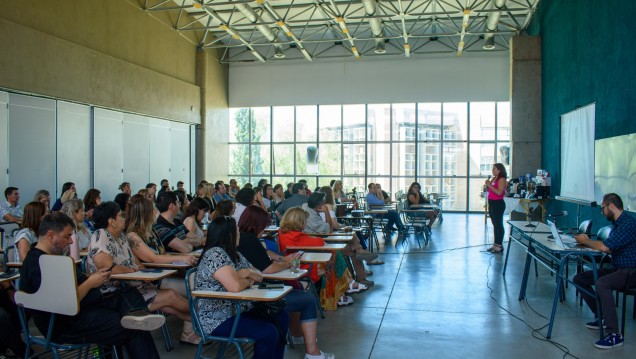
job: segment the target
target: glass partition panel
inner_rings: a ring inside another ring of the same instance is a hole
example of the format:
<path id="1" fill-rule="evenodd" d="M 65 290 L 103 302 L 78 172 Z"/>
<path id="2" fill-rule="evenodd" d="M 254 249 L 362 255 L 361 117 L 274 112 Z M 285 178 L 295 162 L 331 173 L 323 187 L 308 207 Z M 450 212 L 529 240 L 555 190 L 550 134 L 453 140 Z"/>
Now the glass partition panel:
<path id="1" fill-rule="evenodd" d="M 469 181 L 469 206 L 468 211 L 484 211 L 484 207 L 485 201 L 481 195 L 484 183 L 486 179 L 484 178 L 471 178 Z"/>
<path id="2" fill-rule="evenodd" d="M 249 134 L 250 118 L 252 115 L 251 109 L 247 108 L 235 108 L 230 110 L 229 135 L 229 142 L 248 142 L 250 139 Z"/>
<path id="3" fill-rule="evenodd" d="M 497 140 L 501 141 L 505 141 L 510 140 L 511 115 L 510 114 L 510 102 L 497 102 Z"/>
<path id="4" fill-rule="evenodd" d="M 344 175 L 358 175 L 364 177 L 366 169 L 365 143 L 349 143 L 345 142 L 343 146 L 343 155 Z"/>
<path id="5" fill-rule="evenodd" d="M 443 191 L 449 198 L 444 200 L 444 208 L 447 210 L 464 211 L 466 210 L 467 180 L 466 178 L 444 178 L 442 187 Z"/>
<path id="6" fill-rule="evenodd" d="M 367 149 L 367 169 L 366 174 L 369 176 L 373 176 L 391 173 L 391 144 L 387 143 L 379 143 L 375 144 L 368 144 Z M 388 182 L 386 185 L 388 186 Z"/>
<path id="7" fill-rule="evenodd" d="M 496 129 L 495 126 L 495 102 L 470 102 L 470 141 L 481 141 L 485 140 L 490 141 L 495 140 Z"/>
<path id="8" fill-rule="evenodd" d="M 491 143 L 470 143 L 470 176 L 487 176 L 491 174 L 492 165 L 495 163 L 495 144 Z"/>
<path id="9" fill-rule="evenodd" d="M 319 106 L 320 141 L 340 141 L 341 137 L 342 125 L 342 110 L 340 105 L 333 106 Z"/>
<path id="10" fill-rule="evenodd" d="M 273 144 L 273 154 L 272 173 L 276 175 L 294 175 L 294 144 Z"/>
<path id="11" fill-rule="evenodd" d="M 296 142 L 315 142 L 317 139 L 317 106 L 297 106 L 296 109 Z"/>
<path id="12" fill-rule="evenodd" d="M 398 143 L 392 143 L 392 150 L 393 148 L 391 166 L 393 175 L 415 177 L 416 161 L 416 145 L 412 142 L 402 142 Z"/>
<path id="13" fill-rule="evenodd" d="M 442 103 L 418 103 L 418 139 L 422 141 L 441 140 L 442 128 L 441 124 L 442 112 Z"/>
<path id="14" fill-rule="evenodd" d="M 375 104 L 367 106 L 367 131 L 368 141 L 390 141 L 391 105 L 389 104 Z"/>
<path id="15" fill-rule="evenodd" d="M 250 175 L 265 175 L 269 176 L 271 172 L 270 165 L 270 148 L 269 144 L 267 145 L 251 145 L 251 170 Z"/>
<path id="16" fill-rule="evenodd" d="M 468 172 L 467 165 L 468 148 L 466 142 L 444 142 L 442 147 L 443 153 L 442 174 L 445 176 L 466 176 Z"/>
<path id="17" fill-rule="evenodd" d="M 415 104 L 412 103 L 408 104 L 392 104 L 393 141 L 415 141 L 415 120 L 416 115 L 415 110 Z"/>
<path id="18" fill-rule="evenodd" d="M 296 144 L 296 174 L 299 176 L 316 175 L 317 173 L 312 170 L 311 166 L 307 166 L 308 154 L 308 148 L 312 146 L 316 147 L 316 144 Z"/>
<path id="19" fill-rule="evenodd" d="M 270 117 L 271 111 L 270 107 L 261 107 L 257 108 L 253 108 L 252 135 L 252 142 L 271 142 L 271 126 Z"/>
<path id="20" fill-rule="evenodd" d="M 247 175 L 250 173 L 249 144 L 230 144 L 229 147 L 229 166 L 231 174 L 240 175 Z"/>
<path id="21" fill-rule="evenodd" d="M 272 128 L 273 134 L 272 138 L 273 142 L 294 142 L 294 106 L 285 106 L 283 107 L 272 107 L 273 119 L 273 126 Z"/>
<path id="22" fill-rule="evenodd" d="M 443 116 L 442 120 L 443 132 L 443 136 L 444 140 L 462 141 L 466 141 L 468 137 L 467 110 L 467 103 L 443 103 Z"/>
<path id="23" fill-rule="evenodd" d="M 441 143 L 437 142 L 431 142 L 429 143 L 422 143 L 418 144 L 418 158 L 417 162 L 418 166 L 418 176 L 437 176 L 441 175 Z"/>
<path id="24" fill-rule="evenodd" d="M 323 176 L 330 175 L 336 177 L 340 177 L 341 169 L 341 144 L 337 143 L 322 143 L 319 148 L 319 167 L 320 175 Z"/>

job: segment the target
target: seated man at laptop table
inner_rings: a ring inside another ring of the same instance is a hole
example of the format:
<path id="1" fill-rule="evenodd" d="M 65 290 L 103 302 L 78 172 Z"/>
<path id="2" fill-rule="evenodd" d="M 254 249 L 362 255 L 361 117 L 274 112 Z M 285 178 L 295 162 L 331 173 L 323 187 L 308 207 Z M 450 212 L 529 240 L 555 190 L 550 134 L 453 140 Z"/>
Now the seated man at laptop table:
<path id="1" fill-rule="evenodd" d="M 623 345 L 623 337 L 619 330 L 617 313 L 613 295 L 613 291 L 625 288 L 630 275 L 636 268 L 636 219 L 623 210 L 623 202 L 617 194 L 609 193 L 603 197 L 600 209 L 603 214 L 612 224 L 612 231 L 607 239 L 603 241 L 594 241 L 584 234 L 580 234 L 574 237 L 579 243 L 602 252 L 611 254 L 611 262 L 612 268 L 598 268 L 598 280 L 594 283 L 593 271 L 588 271 L 577 274 L 573 279 L 574 283 L 593 294 L 592 285 L 596 287 L 601 304 L 602 316 L 597 311 L 596 297 L 581 291 L 582 297 L 588 306 L 596 316 L 596 320 L 585 325 L 591 329 L 599 329 L 602 324 L 607 331 L 606 337 L 596 342 L 595 347 L 603 349 L 607 349 Z"/>
<path id="2" fill-rule="evenodd" d="M 147 331 L 159 328 L 166 321 L 162 315 L 150 314 L 145 310 L 146 304 L 140 293 L 133 287 L 126 287 L 104 296 L 98 288 L 110 277 L 110 270 L 101 270 L 88 276 L 78 271 L 77 275 L 78 295 L 80 302 L 80 312 L 74 316 L 60 315 L 56 317 L 52 340 L 69 343 L 90 343 L 121 346 L 126 348 L 131 358 L 159 358 L 154 341 Z M 39 260 L 42 255 L 63 255 L 71 243 L 74 226 L 73 220 L 64 213 L 59 212 L 45 216 L 39 228 L 40 234 L 38 241 L 27 254 L 20 272 L 20 289 L 27 293 L 36 293 L 41 285 L 42 278 Z M 43 333 L 47 332 L 50 314 L 34 310 L 33 316 L 36 327 Z"/>

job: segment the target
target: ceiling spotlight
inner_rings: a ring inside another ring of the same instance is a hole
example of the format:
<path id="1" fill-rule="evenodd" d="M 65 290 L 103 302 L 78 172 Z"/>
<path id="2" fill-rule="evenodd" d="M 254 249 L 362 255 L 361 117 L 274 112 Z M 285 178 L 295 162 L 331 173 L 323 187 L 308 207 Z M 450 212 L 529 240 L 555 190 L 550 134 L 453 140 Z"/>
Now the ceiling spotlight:
<path id="1" fill-rule="evenodd" d="M 495 49 L 494 37 L 489 37 L 486 41 L 483 47 L 484 50 L 491 50 Z"/>
<path id="2" fill-rule="evenodd" d="M 285 55 L 283 51 L 280 47 L 276 47 L 275 50 L 274 57 L 278 59 L 280 59 L 285 58 Z"/>
<path id="3" fill-rule="evenodd" d="M 202 1 L 204 0 L 194 0 L 193 6 L 198 9 L 201 9 L 202 7 Z"/>
<path id="4" fill-rule="evenodd" d="M 376 47 L 374 52 L 377 54 L 385 54 L 386 52 L 385 45 L 383 41 L 381 42 L 377 42 Z"/>

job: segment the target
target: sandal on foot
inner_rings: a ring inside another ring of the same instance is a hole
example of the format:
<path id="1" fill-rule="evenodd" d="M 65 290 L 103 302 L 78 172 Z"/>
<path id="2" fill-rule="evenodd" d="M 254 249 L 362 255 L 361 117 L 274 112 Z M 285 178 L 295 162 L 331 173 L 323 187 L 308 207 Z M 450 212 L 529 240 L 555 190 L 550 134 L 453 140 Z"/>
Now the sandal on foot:
<path id="1" fill-rule="evenodd" d="M 337 303 L 338 306 L 346 306 L 352 304 L 353 304 L 354 301 L 352 297 L 344 295 L 342 295 Z"/>
<path id="2" fill-rule="evenodd" d="M 361 283 L 355 281 L 351 281 L 349 284 L 349 287 L 347 291 L 346 290 L 346 294 L 358 293 L 368 289 L 369 288 L 365 285 Z M 354 287 L 355 284 L 357 284 L 357 287 Z"/>
<path id="3" fill-rule="evenodd" d="M 378 258 L 376 258 L 370 261 L 367 261 L 367 265 L 381 265 L 385 263 L 385 262 Z"/>
<path id="4" fill-rule="evenodd" d="M 493 254 L 498 254 L 503 252 L 503 246 L 495 244 L 486 251 Z"/>
<path id="5" fill-rule="evenodd" d="M 192 332 L 188 333 L 182 333 L 180 337 L 179 341 L 181 344 L 197 346 L 201 340 L 201 336 L 200 338 L 196 333 Z"/>

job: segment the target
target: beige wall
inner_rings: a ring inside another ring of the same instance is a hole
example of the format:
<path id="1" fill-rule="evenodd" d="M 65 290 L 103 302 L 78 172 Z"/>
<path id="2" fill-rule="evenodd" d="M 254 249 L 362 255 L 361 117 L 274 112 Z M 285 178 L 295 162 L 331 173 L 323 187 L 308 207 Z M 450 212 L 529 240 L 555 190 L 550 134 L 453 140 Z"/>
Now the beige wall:
<path id="1" fill-rule="evenodd" d="M 197 153 L 197 158 L 227 164 L 228 98 L 228 68 L 216 62 L 215 53 L 206 53 L 205 91 L 201 90 L 197 69 L 196 34 L 176 31 L 169 26 L 173 12 L 148 13 L 140 9 L 140 1 L 128 0 L 58 0 L 54 1 L 34 0 L 17 1 L 0 0 L 0 88 L 15 90 L 183 122 L 199 124 L 203 130 L 214 128 L 214 136 L 207 131 L 204 139 L 211 135 L 213 139 L 199 149 L 209 154 Z M 227 177 L 227 168 L 215 167 L 211 174 Z M 198 167 L 208 177 L 207 167 L 203 161 Z"/>

